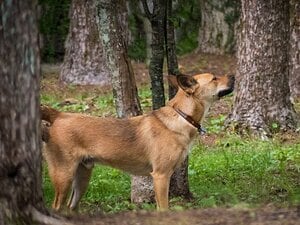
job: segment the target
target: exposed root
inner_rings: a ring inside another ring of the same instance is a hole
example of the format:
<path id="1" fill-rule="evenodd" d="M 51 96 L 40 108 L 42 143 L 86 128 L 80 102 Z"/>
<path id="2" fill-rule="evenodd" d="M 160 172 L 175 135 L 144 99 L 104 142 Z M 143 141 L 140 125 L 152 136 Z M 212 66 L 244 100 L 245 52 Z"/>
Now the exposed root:
<path id="1" fill-rule="evenodd" d="M 39 224 L 52 225 L 74 225 L 74 224 L 68 221 L 64 218 L 57 216 L 52 216 L 46 215 L 42 213 L 35 208 L 29 205 L 28 210 L 34 222 L 38 222 Z"/>

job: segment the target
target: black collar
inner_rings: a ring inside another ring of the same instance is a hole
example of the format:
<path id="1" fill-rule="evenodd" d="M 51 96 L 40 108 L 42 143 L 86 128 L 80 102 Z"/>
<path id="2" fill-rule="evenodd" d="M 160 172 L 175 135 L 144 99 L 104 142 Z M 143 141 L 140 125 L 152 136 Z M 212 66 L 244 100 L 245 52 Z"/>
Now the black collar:
<path id="1" fill-rule="evenodd" d="M 176 112 L 181 116 L 188 122 L 196 128 L 197 128 L 197 129 L 199 133 L 200 134 L 202 135 L 206 133 L 206 130 L 202 128 L 201 124 L 197 123 L 192 117 L 184 113 L 184 112 L 177 108 L 173 107 Z"/>

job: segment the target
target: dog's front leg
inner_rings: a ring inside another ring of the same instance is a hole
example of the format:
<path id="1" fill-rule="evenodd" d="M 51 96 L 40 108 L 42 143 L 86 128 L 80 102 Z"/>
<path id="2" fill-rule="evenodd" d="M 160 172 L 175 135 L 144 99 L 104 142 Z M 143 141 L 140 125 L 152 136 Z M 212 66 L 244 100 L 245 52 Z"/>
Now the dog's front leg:
<path id="1" fill-rule="evenodd" d="M 169 197 L 169 189 L 170 179 L 171 175 L 167 174 L 158 173 L 156 172 L 152 172 L 151 175 L 153 177 L 153 181 L 154 185 L 155 197 L 158 211 L 159 210 L 166 210 L 168 209 Z"/>

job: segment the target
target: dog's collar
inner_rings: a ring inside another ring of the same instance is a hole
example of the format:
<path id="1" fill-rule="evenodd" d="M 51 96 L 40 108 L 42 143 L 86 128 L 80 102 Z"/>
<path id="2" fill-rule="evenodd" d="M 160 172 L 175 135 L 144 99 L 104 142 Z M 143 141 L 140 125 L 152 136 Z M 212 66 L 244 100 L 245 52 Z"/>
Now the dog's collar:
<path id="1" fill-rule="evenodd" d="M 206 130 L 202 128 L 201 124 L 197 123 L 192 117 L 184 113 L 184 112 L 177 108 L 173 107 L 176 112 L 181 116 L 188 122 L 196 128 L 197 128 L 197 129 L 199 133 L 200 134 L 202 135 L 206 133 Z"/>

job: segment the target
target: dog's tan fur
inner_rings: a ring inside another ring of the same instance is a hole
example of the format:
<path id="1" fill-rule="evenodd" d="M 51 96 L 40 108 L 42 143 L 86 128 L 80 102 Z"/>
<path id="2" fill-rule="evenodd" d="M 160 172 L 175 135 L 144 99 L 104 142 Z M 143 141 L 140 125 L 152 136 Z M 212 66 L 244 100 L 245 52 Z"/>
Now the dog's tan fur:
<path id="1" fill-rule="evenodd" d="M 49 130 L 49 137 L 44 151 L 44 155 L 48 164 L 49 173 L 55 189 L 55 198 L 52 206 L 56 210 L 60 209 L 72 182 L 72 191 L 68 205 L 72 209 L 76 207 L 81 197 L 86 190 L 90 177 L 94 162 L 111 166 L 135 175 L 149 175 L 153 177 L 156 201 L 158 209 L 168 209 L 168 195 L 170 178 L 176 167 L 180 165 L 188 153 L 189 147 L 192 141 L 197 135 L 197 129 L 176 112 L 173 108 L 177 108 L 197 121 L 202 121 L 212 102 L 219 99 L 218 95 L 232 92 L 234 80 L 229 76 L 216 77 L 211 74 L 200 74 L 193 76 L 180 75 L 171 79 L 174 84 L 180 86 L 177 94 L 166 106 L 145 115 L 125 119 L 103 118 L 74 113 L 63 113 L 47 107 L 41 107 L 42 119 L 46 120 L 51 123 Z"/>

